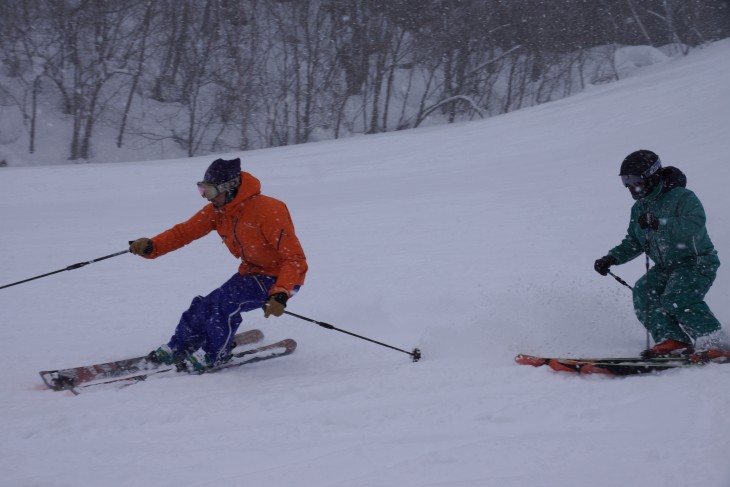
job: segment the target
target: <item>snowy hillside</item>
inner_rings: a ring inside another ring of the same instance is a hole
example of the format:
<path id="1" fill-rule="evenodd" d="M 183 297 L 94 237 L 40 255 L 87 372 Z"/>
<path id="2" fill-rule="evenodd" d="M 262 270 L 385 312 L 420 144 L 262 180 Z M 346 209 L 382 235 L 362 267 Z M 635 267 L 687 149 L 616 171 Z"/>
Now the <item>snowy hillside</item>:
<path id="1" fill-rule="evenodd" d="M 262 180 L 263 191 L 288 203 L 311 267 L 306 284 L 289 306 L 290 310 L 405 349 L 422 348 L 424 359 L 414 365 L 406 355 L 289 317 L 265 320 L 258 311 L 245 315 L 243 328 L 261 328 L 270 340 L 295 337 L 300 349 L 289 357 L 206 376 L 163 378 L 120 389 L 76 395 L 44 389 L 37 371 L 140 355 L 165 342 L 193 296 L 209 292 L 235 272 L 237 264 L 214 234 L 153 262 L 125 255 L 0 291 L 0 486 L 212 486 L 216 485 L 385 487 L 662 486 L 730 486 L 730 365 L 669 372 L 659 376 L 622 378 L 580 377 L 514 365 L 515 353 L 607 355 L 637 354 L 644 346 L 645 333 L 634 317 L 628 290 L 593 271 L 593 261 L 623 238 L 632 201 L 616 175 L 623 156 L 640 147 L 656 151 L 667 165 L 680 166 L 705 206 L 709 231 L 722 260 L 730 262 L 729 183 L 730 39 L 683 57 L 641 69 L 630 78 L 561 101 L 478 122 L 238 154 L 247 170 Z M 191 216 L 203 203 L 195 187 L 212 157 L 168 161 L 0 169 L 1 285 L 123 250 L 130 239 L 156 234 Z M 707 302 L 730 329 L 730 269 L 722 267 Z M 644 272 L 642 258 L 614 270 L 631 283 Z"/>

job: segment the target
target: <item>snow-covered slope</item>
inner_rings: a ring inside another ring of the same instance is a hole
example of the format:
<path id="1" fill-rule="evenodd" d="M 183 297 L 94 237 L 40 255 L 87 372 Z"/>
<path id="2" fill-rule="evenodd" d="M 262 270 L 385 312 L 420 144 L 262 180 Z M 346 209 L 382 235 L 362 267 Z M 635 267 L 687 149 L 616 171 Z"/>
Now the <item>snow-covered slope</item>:
<path id="1" fill-rule="evenodd" d="M 730 39 L 683 57 L 645 68 L 632 78 L 553 103 L 479 122 L 239 154 L 246 169 L 262 180 L 264 192 L 287 201 L 311 265 L 307 283 L 288 309 L 403 348 L 421 347 L 425 359 L 414 365 L 406 355 L 289 317 L 265 320 L 258 312 L 246 314 L 243 327 L 260 327 L 271 340 L 291 336 L 301 345 L 291 357 L 207 376 L 152 380 L 121 390 L 106 390 L 77 396 L 44 390 L 36 371 L 143 354 L 166 340 L 194 295 L 207 293 L 236 271 L 236 262 L 213 235 L 153 262 L 126 255 L 0 291 L 0 486 L 154 485 L 383 486 L 513 487 L 531 485 L 647 486 L 730 485 L 730 367 L 718 366 L 633 378 L 577 377 L 512 364 L 517 352 L 560 354 L 636 354 L 644 345 L 645 334 L 633 315 L 628 290 L 592 270 L 593 261 L 623 238 L 632 201 L 616 175 L 623 156 L 642 147 L 658 152 L 666 165 L 681 166 L 706 208 L 709 230 L 722 259 L 730 257 L 729 198 Z M 2 285 L 122 250 L 131 238 L 151 236 L 188 217 L 203 204 L 194 187 L 212 158 L 153 162 L 0 169 Z M 707 300 L 722 322 L 730 323 L 730 273 L 723 267 Z M 643 258 L 614 270 L 631 282 L 643 273 Z"/>

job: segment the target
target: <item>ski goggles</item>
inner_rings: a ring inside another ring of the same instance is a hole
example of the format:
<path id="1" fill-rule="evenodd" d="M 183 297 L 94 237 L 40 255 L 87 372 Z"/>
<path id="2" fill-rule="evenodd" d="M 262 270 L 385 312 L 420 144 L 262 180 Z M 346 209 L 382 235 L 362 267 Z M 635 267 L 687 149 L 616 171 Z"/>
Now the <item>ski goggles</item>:
<path id="1" fill-rule="evenodd" d="M 237 188 L 241 182 L 241 178 L 238 177 L 234 179 L 220 184 L 207 183 L 202 181 L 197 183 L 197 186 L 201 196 L 209 200 L 213 199 L 222 193 Z"/>
<path id="2" fill-rule="evenodd" d="M 646 180 L 656 173 L 661 167 L 661 161 L 658 157 L 653 165 L 646 170 L 643 174 L 639 175 L 620 175 L 622 182 L 625 187 L 633 186 L 635 187 L 642 186 L 646 184 Z"/>
<path id="3" fill-rule="evenodd" d="M 621 178 L 623 185 L 627 187 L 632 186 L 636 187 L 637 186 L 643 186 L 645 183 L 645 177 L 638 175 L 622 175 Z"/>

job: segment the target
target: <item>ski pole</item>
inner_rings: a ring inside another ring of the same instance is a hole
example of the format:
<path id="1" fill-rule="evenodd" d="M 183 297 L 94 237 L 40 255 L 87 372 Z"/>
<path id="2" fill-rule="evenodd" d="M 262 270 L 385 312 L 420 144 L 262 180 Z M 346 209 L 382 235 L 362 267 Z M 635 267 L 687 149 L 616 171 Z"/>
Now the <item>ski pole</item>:
<path id="1" fill-rule="evenodd" d="M 6 285 L 0 286 L 0 290 L 6 288 L 27 282 L 45 277 L 62 272 L 77 269 L 86 265 L 97 262 L 117 256 L 124 254 L 129 252 L 129 250 L 125 250 L 119 252 L 85 262 L 74 264 L 62 269 L 37 276 Z"/>
<path id="2" fill-rule="evenodd" d="M 649 318 L 650 294 L 649 281 L 650 259 L 649 255 L 650 249 L 650 230 L 648 227 L 645 232 L 645 258 L 646 280 L 645 314 L 646 330 L 646 349 L 648 350 L 650 347 Z"/>
<path id="3" fill-rule="evenodd" d="M 626 281 L 609 270 L 608 273 L 609 274 L 617 281 L 628 288 L 632 290 L 633 290 L 633 287 L 629 285 Z M 646 344 L 646 349 L 650 349 L 650 336 L 648 331 L 647 329 Z M 647 261 L 648 259 L 648 254 L 647 256 Z M 647 306 L 648 308 L 648 303 Z"/>
<path id="4" fill-rule="evenodd" d="M 631 286 L 624 280 L 620 277 L 616 275 L 612 272 L 609 269 L 608 274 L 609 274 L 617 281 L 628 288 L 633 290 L 632 286 Z"/>
<path id="5" fill-rule="evenodd" d="M 410 355 L 413 362 L 417 362 L 422 358 L 421 352 L 418 348 L 414 348 L 412 352 L 409 352 L 393 346 L 369 338 L 341 329 L 330 324 L 302 316 L 285 310 L 284 313 L 285 314 L 316 324 L 324 328 L 341 332 L 379 345 Z"/>

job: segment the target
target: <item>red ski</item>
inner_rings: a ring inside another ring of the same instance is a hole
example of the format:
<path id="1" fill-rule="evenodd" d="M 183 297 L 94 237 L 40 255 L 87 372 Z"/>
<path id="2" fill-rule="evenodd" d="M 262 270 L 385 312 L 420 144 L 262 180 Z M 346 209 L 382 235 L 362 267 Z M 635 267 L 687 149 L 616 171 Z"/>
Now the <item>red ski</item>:
<path id="1" fill-rule="evenodd" d="M 529 365 L 537 367 L 546 365 L 552 369 L 558 371 L 586 374 L 599 374 L 623 376 L 629 375 L 648 374 L 670 369 L 704 366 L 708 362 L 693 362 L 686 358 L 657 358 L 647 359 L 639 357 L 609 357 L 581 358 L 559 357 L 543 357 L 524 354 L 520 354 L 515 357 L 515 362 L 522 365 Z M 730 363 L 730 359 L 725 356 L 724 360 L 713 361 L 709 363 Z"/>

